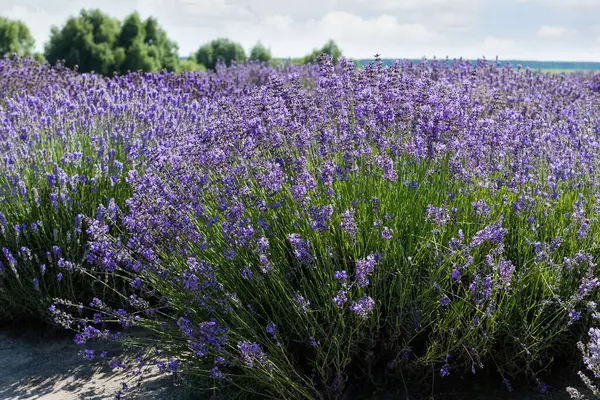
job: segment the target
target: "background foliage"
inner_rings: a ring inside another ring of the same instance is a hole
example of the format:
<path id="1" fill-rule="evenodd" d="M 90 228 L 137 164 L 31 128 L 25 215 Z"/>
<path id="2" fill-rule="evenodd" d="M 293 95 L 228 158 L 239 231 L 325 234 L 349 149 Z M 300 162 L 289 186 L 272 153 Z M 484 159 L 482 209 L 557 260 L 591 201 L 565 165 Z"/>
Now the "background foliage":
<path id="1" fill-rule="evenodd" d="M 150 17 L 143 21 L 137 11 L 126 17 L 122 22 L 104 13 L 99 9 L 82 9 L 77 16 L 70 17 L 62 27 L 52 26 L 49 42 L 45 43 L 43 55 L 39 53 L 34 53 L 34 41 L 27 26 L 22 22 L 0 17 L 0 56 L 15 54 L 32 57 L 39 62 L 48 61 L 52 66 L 60 62 L 68 68 L 76 68 L 80 72 L 93 72 L 106 76 L 117 74 L 123 75 L 131 71 L 153 72 L 163 70 L 178 72 L 214 70 L 219 62 L 229 67 L 234 61 L 238 64 L 248 59 L 280 66 L 285 63 L 280 59 L 273 59 L 270 49 L 259 42 L 247 54 L 241 44 L 225 38 L 218 38 L 201 45 L 195 53 L 187 58 L 180 58 L 177 44 L 168 37 L 156 18 Z M 341 55 L 341 51 L 331 39 L 324 46 L 301 58 L 287 61 L 296 64 L 305 64 L 315 61 L 319 54 L 324 53 L 331 55 L 336 61 Z"/>

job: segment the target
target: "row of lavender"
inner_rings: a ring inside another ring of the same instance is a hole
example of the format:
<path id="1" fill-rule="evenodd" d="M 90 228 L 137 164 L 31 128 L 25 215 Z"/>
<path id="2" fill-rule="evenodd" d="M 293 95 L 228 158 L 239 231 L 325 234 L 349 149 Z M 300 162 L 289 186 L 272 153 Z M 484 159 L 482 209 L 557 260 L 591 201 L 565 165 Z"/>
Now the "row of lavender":
<path id="1" fill-rule="evenodd" d="M 598 347 L 597 272 L 600 194 L 600 109 L 599 76 L 538 74 L 482 62 L 399 63 L 387 69 L 376 62 L 361 70 L 343 60 L 336 68 L 325 57 L 318 66 L 270 68 L 254 64 L 219 70 L 213 74 L 147 74 L 105 79 L 13 60 L 0 65 L 2 159 L 0 299 L 4 318 L 26 313 L 41 314 L 49 307 L 56 321 L 78 332 L 77 343 L 98 339 L 121 340 L 141 350 L 132 366 L 117 355 L 84 350 L 85 358 L 106 357 L 112 367 L 140 377 L 146 368 L 185 373 L 200 388 L 229 388 L 281 398 L 341 396 L 352 378 L 363 377 L 380 383 L 389 378 L 428 374 L 433 366 L 442 377 L 495 369 L 510 388 L 510 377 L 530 377 L 544 391 L 543 375 L 550 360 L 571 355 L 576 343 L 589 333 L 591 344 L 584 348 L 588 368 L 600 375 Z M 153 335 L 125 328 L 143 327 Z"/>
<path id="2" fill-rule="evenodd" d="M 264 84 L 271 72 L 264 64 L 249 64 L 245 68 L 231 69 L 220 68 L 217 73 L 201 74 L 133 74 L 123 78 L 107 79 L 94 75 L 76 73 L 64 68 L 38 64 L 30 59 L 5 59 L 0 62 L 0 119 L 2 123 L 0 134 L 0 202 L 0 237 L 2 252 L 0 261 L 0 302 L 0 320 L 31 318 L 36 319 L 49 318 L 48 305 L 52 297 L 67 295 L 73 300 L 85 298 L 103 288 L 90 283 L 89 279 L 71 274 L 76 266 L 91 266 L 87 259 L 87 236 L 82 223 L 84 216 L 91 216 L 100 220 L 112 218 L 118 208 L 123 207 L 133 191 L 126 176 L 144 170 L 146 156 L 150 148 L 173 130 L 189 130 L 196 122 L 188 117 L 194 113 L 193 109 L 182 110 L 182 106 L 196 100 L 207 101 L 213 96 L 234 97 L 253 86 Z M 315 66 L 278 69 L 284 80 L 293 71 L 308 83 L 318 71 Z"/>

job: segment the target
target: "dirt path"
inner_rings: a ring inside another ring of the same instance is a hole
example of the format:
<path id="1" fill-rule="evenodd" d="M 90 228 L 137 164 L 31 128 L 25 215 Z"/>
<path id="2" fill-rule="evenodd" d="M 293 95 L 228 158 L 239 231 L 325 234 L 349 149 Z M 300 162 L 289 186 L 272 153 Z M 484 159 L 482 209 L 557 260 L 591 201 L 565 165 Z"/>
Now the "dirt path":
<path id="1" fill-rule="evenodd" d="M 85 361 L 77 354 L 82 348 L 73 343 L 71 334 L 42 333 L 33 331 L 19 332 L 12 330 L 2 330 L 0 334 L 0 399 L 32 399 L 55 400 L 94 399 L 112 399 L 114 391 L 120 388 L 120 383 L 125 377 L 113 374 L 104 361 Z M 164 376 L 151 379 L 138 387 L 132 388 L 132 398 L 147 399 L 175 399 L 179 397 L 172 388 L 172 378 Z"/>

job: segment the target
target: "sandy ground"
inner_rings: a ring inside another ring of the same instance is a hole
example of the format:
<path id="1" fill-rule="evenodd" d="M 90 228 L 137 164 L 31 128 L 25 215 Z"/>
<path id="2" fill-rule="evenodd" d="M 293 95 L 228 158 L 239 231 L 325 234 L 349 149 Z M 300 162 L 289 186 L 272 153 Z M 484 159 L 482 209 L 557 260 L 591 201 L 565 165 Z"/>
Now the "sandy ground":
<path id="1" fill-rule="evenodd" d="M 77 352 L 83 348 L 73 343 L 71 334 L 44 333 L 32 331 L 18 332 L 14 330 L 0 330 L 0 399 L 41 399 L 45 400 L 100 399 L 112 399 L 114 391 L 121 387 L 120 382 L 128 377 L 115 375 L 106 365 L 106 361 L 84 361 Z M 130 384 L 132 394 L 126 398 L 149 399 L 176 399 L 180 397 L 173 387 L 173 378 L 168 376 L 154 376 L 135 388 L 135 381 Z"/>

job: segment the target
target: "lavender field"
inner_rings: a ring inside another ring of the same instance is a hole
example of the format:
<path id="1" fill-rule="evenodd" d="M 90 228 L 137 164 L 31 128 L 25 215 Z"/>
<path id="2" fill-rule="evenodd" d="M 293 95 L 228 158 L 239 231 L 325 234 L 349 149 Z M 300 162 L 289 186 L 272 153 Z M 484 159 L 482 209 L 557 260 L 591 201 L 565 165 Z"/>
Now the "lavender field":
<path id="1" fill-rule="evenodd" d="M 335 66 L 327 55 L 314 65 L 271 67 L 256 62 L 217 68 L 216 72 L 136 73 L 108 78 L 17 58 L 0 60 L 0 322 L 16 325 L 32 322 L 72 330 L 84 364 L 101 361 L 126 378 L 115 395 L 118 399 L 149 372 L 173 375 L 185 381 L 193 398 L 352 399 L 360 386 L 375 391 L 391 387 L 404 391 L 403 398 L 426 398 L 465 382 L 503 385 L 508 399 L 511 392 L 528 386 L 540 392 L 560 391 L 576 398 L 595 398 L 600 374 L 600 230 L 600 73 L 546 74 L 481 60 L 475 66 L 467 61 L 396 62 L 388 67 L 377 61 L 359 69 L 342 57 Z M 555 386 L 554 376 L 580 370 L 584 392 Z M 127 357 L 113 350 L 116 342 L 128 350 Z"/>

